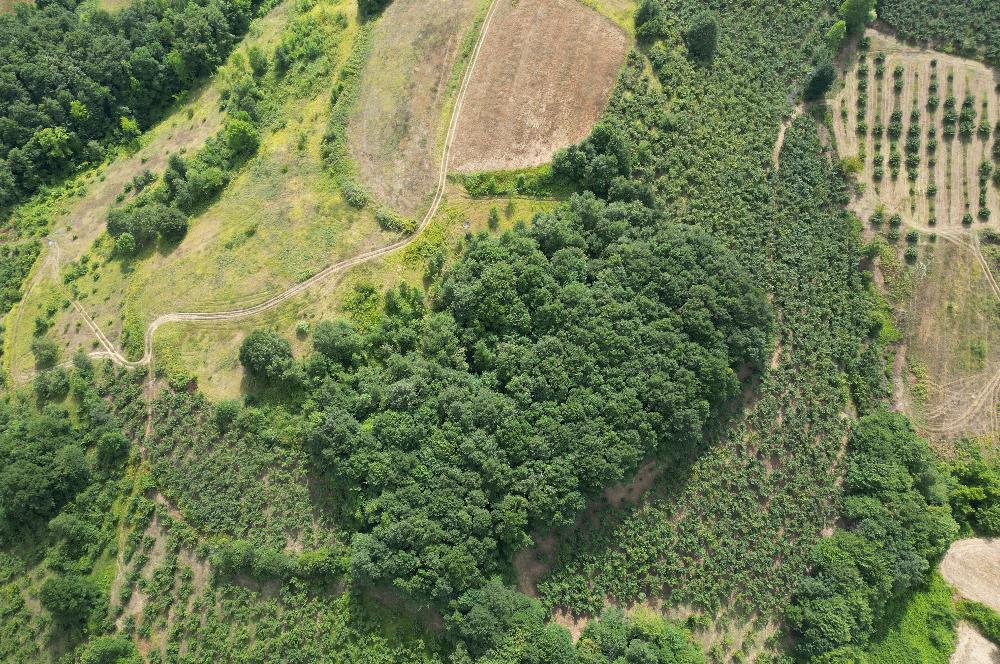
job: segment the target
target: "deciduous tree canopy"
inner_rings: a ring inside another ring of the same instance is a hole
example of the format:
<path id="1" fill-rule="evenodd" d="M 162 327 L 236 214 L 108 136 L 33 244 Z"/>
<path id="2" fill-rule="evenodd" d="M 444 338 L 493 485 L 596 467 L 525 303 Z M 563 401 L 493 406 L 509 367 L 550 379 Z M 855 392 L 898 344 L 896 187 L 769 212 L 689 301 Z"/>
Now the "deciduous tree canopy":
<path id="1" fill-rule="evenodd" d="M 259 4 L 250 0 L 221 0 L 174 2 L 166 0 L 138 0 L 111 14 L 92 5 L 78 8 L 72 0 L 67 3 L 19 4 L 13 12 L 0 15 L 0 211 L 29 194 L 42 184 L 69 173 L 78 163 L 100 161 L 103 144 L 110 140 L 128 140 L 153 123 L 174 97 L 222 63 L 239 36 L 244 33 Z"/>
<path id="2" fill-rule="evenodd" d="M 526 227 L 497 237 L 477 236 L 440 286 L 434 312 L 426 312 L 420 292 L 405 287 L 389 295 L 383 320 L 363 339 L 363 361 L 344 370 L 344 358 L 358 356 L 330 340 L 351 340 L 350 331 L 319 335 L 316 348 L 335 360 L 342 385 L 326 390 L 316 401 L 331 403 L 311 439 L 314 449 L 333 474 L 333 487 L 346 487 L 360 530 L 353 543 L 353 569 L 357 577 L 391 583 L 420 596 L 442 601 L 480 585 L 504 558 L 526 545 L 529 528 L 570 523 L 588 497 L 631 473 L 646 455 L 683 453 L 699 441 L 708 418 L 738 390 L 737 369 L 763 363 L 771 323 L 767 303 L 732 256 L 701 230 L 668 222 L 638 203 L 605 203 L 586 193 Z"/>
<path id="3" fill-rule="evenodd" d="M 861 419 L 850 436 L 843 513 L 850 526 L 821 541 L 812 554 L 811 573 L 802 580 L 787 616 L 795 633 L 797 652 L 807 657 L 839 655 L 850 659 L 850 654 L 866 645 L 891 602 L 926 581 L 932 563 L 942 554 L 958 531 L 947 502 L 947 487 L 925 442 L 917 438 L 905 416 L 881 410 Z"/>

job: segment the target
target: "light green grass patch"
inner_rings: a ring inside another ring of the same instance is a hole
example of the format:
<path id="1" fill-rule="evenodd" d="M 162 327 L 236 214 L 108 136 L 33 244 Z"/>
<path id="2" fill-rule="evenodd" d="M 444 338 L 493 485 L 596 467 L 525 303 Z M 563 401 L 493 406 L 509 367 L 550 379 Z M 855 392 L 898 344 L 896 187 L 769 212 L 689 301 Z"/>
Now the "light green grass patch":
<path id="1" fill-rule="evenodd" d="M 957 618 L 952 602 L 952 591 L 939 574 L 935 573 L 926 589 L 917 591 L 904 602 L 891 608 L 888 628 L 883 636 L 875 641 L 868 649 L 869 664 L 901 664 L 909 662 L 927 664 L 947 664 L 955 646 L 956 638 L 955 629 Z"/>
<path id="2" fill-rule="evenodd" d="M 958 614 L 964 619 L 974 623 L 979 631 L 987 638 L 1000 646 L 1000 615 L 990 607 L 982 603 L 966 600 L 962 600 L 957 603 Z"/>
<path id="3" fill-rule="evenodd" d="M 461 183 L 469 195 L 475 197 L 492 197 L 500 195 L 510 195 L 529 196 L 533 198 L 548 198 L 565 199 L 578 190 L 572 182 L 553 174 L 551 163 L 518 169 L 455 174 L 449 177 L 455 181 Z"/>
<path id="4" fill-rule="evenodd" d="M 610 19 L 631 35 L 635 33 L 634 15 L 638 5 L 637 0 L 580 0 L 581 3 L 591 8 Z"/>

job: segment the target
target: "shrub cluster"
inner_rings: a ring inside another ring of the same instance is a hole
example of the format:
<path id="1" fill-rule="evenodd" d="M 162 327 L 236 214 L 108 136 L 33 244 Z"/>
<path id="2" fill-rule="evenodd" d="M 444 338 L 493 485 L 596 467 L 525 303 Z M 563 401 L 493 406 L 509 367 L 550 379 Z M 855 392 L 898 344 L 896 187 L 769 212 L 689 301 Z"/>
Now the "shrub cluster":
<path id="1" fill-rule="evenodd" d="M 229 182 L 233 171 L 255 153 L 259 144 L 259 132 L 244 112 L 228 119 L 219 135 L 210 138 L 197 154 L 189 158 L 176 154 L 171 155 L 160 185 L 143 191 L 124 205 L 112 208 L 108 213 L 107 231 L 115 240 L 115 250 L 120 257 L 127 258 L 159 238 L 168 241 L 175 241 L 183 237 L 188 228 L 188 218 L 201 210 L 219 194 Z"/>
<path id="2" fill-rule="evenodd" d="M 786 616 L 796 638 L 796 651 L 804 657 L 826 657 L 828 661 L 848 660 L 866 646 L 891 602 L 924 583 L 934 562 L 959 532 L 948 503 L 948 486 L 925 442 L 917 438 L 905 416 L 880 410 L 861 419 L 852 432 L 848 446 L 843 517 L 850 526 L 821 541 L 812 554 L 809 572 L 796 591 Z"/>

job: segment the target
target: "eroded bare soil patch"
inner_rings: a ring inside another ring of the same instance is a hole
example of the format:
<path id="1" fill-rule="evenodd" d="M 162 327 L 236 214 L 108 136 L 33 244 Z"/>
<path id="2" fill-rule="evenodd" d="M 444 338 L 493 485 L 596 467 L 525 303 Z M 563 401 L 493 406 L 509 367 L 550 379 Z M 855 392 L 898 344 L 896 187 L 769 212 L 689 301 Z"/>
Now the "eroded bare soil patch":
<path id="1" fill-rule="evenodd" d="M 940 566 L 940 571 L 944 579 L 958 591 L 965 598 L 985 604 L 1000 612 L 1000 539 L 971 538 L 954 542 L 942 560 Z"/>
<path id="2" fill-rule="evenodd" d="M 575 0 L 520 0 L 516 3 L 502 2 L 491 31 L 486 38 L 475 76 L 471 83 L 460 119 L 453 154 L 454 169 L 465 172 L 517 168 L 547 163 L 556 149 L 578 142 L 585 138 L 604 109 L 629 46 L 628 36 L 609 20 Z"/>
<path id="3" fill-rule="evenodd" d="M 949 660 L 950 664 L 995 664 L 1000 663 L 1000 648 L 984 637 L 973 627 L 965 622 L 959 622 L 957 629 L 958 640 L 955 651 Z"/>

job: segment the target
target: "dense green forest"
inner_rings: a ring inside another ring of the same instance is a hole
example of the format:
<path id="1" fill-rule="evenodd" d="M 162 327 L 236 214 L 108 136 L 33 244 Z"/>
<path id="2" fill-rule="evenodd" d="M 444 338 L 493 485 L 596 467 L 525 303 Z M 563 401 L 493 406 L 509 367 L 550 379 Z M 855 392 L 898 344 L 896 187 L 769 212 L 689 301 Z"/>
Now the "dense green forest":
<path id="1" fill-rule="evenodd" d="M 950 648 L 960 615 L 997 639 L 1000 617 L 981 604 L 953 602 L 933 566 L 958 534 L 1000 534 L 1000 466 L 973 446 L 940 464 L 903 414 L 888 412 L 883 307 L 867 270 L 879 246 L 863 242 L 859 221 L 846 210 L 851 183 L 835 165 L 822 99 L 839 43 L 869 20 L 867 0 L 707 3 L 694 0 L 643 0 L 635 19 L 640 46 L 628 56 L 606 112 L 587 139 L 556 154 L 552 166 L 524 186 L 572 193 L 550 210 L 503 231 L 465 235 L 451 260 L 442 253 L 428 259 L 421 284 L 355 292 L 372 306 L 305 326 L 296 345 L 267 327 L 249 332 L 238 351 L 248 390 L 242 399 L 211 403 L 192 382 L 161 380 L 150 394 L 145 375 L 79 354 L 59 365 L 55 345 L 35 344 L 40 371 L 34 382 L 0 395 L 0 660 L 96 663 L 309 662 L 418 662 L 442 664 L 696 664 L 719 661 L 889 662 Z M 244 2 L 139 0 L 116 13 L 44 3 L 0 17 L 0 78 L 12 93 L 0 100 L 0 206 L 12 204 L 153 123 L 171 99 L 218 66 L 259 7 Z M 164 173 L 135 180 L 106 218 L 115 261 L 139 260 L 156 242 L 172 243 L 253 155 L 275 118 L 272 105 L 288 86 L 315 84 L 317 51 L 309 30 L 346 28 L 343 13 L 319 27 L 292 22 L 273 53 L 252 52 L 235 66 L 223 91 L 224 127 L 194 154 L 172 156 Z M 12 308 L 41 247 L 28 241 L 1 249 L 0 315 Z M 658 473 L 652 487 L 634 503 L 611 504 L 604 490 L 633 478 L 644 462 Z M 917 39 L 955 40 L 919 23 L 905 2 L 887 2 L 883 18 Z M 350 90 L 342 84 L 330 98 L 329 160 L 336 162 Z M 527 549 L 542 570 L 536 599 L 516 590 L 515 556 Z M 470 192 L 497 195 L 507 177 L 471 184 Z M 376 19 L 387 1 L 359 1 L 362 20 Z M 988 25 L 981 41 L 960 47 L 992 57 Z M 337 79 L 354 85 L 359 63 L 351 57 Z M 658 606 L 686 614 L 684 623 L 665 619 Z M 816 101 L 792 119 L 791 106 L 804 98 Z M 576 635 L 551 617 L 578 618 Z"/>
<path id="2" fill-rule="evenodd" d="M 170 103 L 221 64 L 258 11 L 268 8 L 255 2 L 224 0 L 178 2 L 166 0 L 138 0 L 113 13 L 88 5 L 49 2 L 16 5 L 13 13 L 0 13 L 0 213 L 45 185 L 67 175 L 82 163 L 101 163 L 109 145 L 134 139 L 158 119 Z"/>
<path id="3" fill-rule="evenodd" d="M 860 420 L 849 438 L 842 515 L 849 526 L 824 539 L 814 548 L 809 563 L 810 572 L 797 588 L 787 615 L 796 638 L 796 650 L 806 657 L 859 657 L 856 649 L 867 645 L 890 604 L 927 583 L 931 563 L 940 557 L 959 530 L 951 516 L 945 475 L 938 468 L 925 442 L 916 437 L 904 415 L 878 411 Z"/>
<path id="4" fill-rule="evenodd" d="M 428 313 L 420 293 L 406 288 L 388 295 L 385 318 L 364 338 L 345 326 L 333 332 L 322 381 L 312 399 L 325 405 L 322 424 L 309 436 L 312 449 L 332 475 L 333 487 L 345 487 L 344 512 L 361 515 L 353 545 L 352 569 L 357 577 L 386 582 L 432 600 L 446 600 L 481 583 L 505 559 L 528 544 L 528 531 L 548 525 L 568 524 L 598 490 L 631 474 L 645 456 L 686 455 L 720 405 L 738 392 L 737 369 L 763 364 L 770 319 L 766 303 L 731 256 L 703 232 L 670 224 L 639 204 L 605 203 L 587 195 L 573 198 L 564 208 L 504 235 L 475 237 L 440 285 Z"/>
<path id="5" fill-rule="evenodd" d="M 667 467 L 647 501 L 639 508 L 605 512 L 593 524 L 562 533 L 551 575 L 539 585 L 547 603 L 582 612 L 597 611 L 607 596 L 626 603 L 669 593 L 670 599 L 714 612 L 726 604 L 739 620 L 753 611 L 776 611 L 795 587 L 821 529 L 835 519 L 837 460 L 847 428 L 848 393 L 859 408 L 870 409 L 886 394 L 880 349 L 868 339 L 879 331 L 875 297 L 858 268 L 863 250 L 856 222 L 842 209 L 847 189 L 841 176 L 830 168 L 812 118 L 800 118 L 786 131 L 779 172 L 772 172 L 771 153 L 789 97 L 830 54 L 821 38 L 826 25 L 812 22 L 822 6 L 747 3 L 718 14 L 721 39 L 710 71 L 690 63 L 682 50 L 664 40 L 651 48 L 650 57 L 661 90 L 644 81 L 639 61 L 624 76 L 609 111 L 645 145 L 655 168 L 645 170 L 657 197 L 680 218 L 709 229 L 729 244 L 772 297 L 777 319 L 778 352 L 742 423 L 714 433 L 711 446 L 697 458 Z M 671 3 L 664 18 L 693 13 L 696 3 Z M 798 31 L 797 35 L 774 36 L 774 29 Z M 798 75 L 779 74 L 779 61 Z M 812 55 L 797 46 L 811 40 Z"/>

